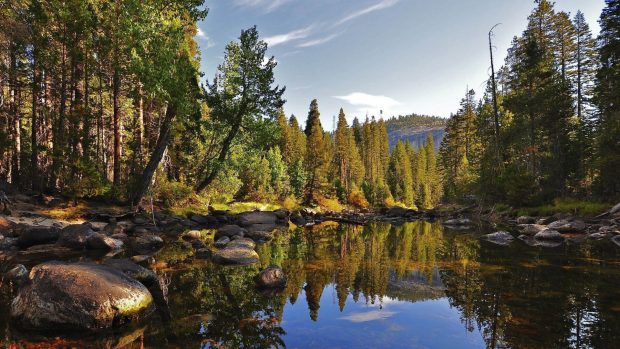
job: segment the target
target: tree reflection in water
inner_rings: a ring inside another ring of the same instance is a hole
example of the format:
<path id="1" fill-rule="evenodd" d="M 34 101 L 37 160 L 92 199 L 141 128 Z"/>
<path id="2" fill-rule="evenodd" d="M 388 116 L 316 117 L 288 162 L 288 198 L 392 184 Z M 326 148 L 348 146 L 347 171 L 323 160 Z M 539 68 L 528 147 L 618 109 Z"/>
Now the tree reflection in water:
<path id="1" fill-rule="evenodd" d="M 307 303 L 308 315 L 312 322 L 333 321 L 333 311 L 328 311 L 321 317 L 322 298 L 326 297 L 326 289 L 334 289 L 334 304 L 340 312 L 347 310 L 347 301 L 382 307 L 386 300 L 410 303 L 446 298 L 452 308 L 458 309 L 462 324 L 468 332 L 480 332 L 488 348 L 608 348 L 620 343 L 620 300 L 617 296 L 620 277 L 620 251 L 610 243 L 602 242 L 548 249 L 528 247 L 518 241 L 509 247 L 496 246 L 479 239 L 479 232 L 448 231 L 440 224 L 414 222 L 401 225 L 373 224 L 363 227 L 333 224 L 325 224 L 306 229 L 297 229 L 277 235 L 270 243 L 259 246 L 260 264 L 244 267 L 226 267 L 197 262 L 172 273 L 169 297 L 173 322 L 166 324 L 154 322 L 147 327 L 144 338 L 147 347 L 195 347 L 197 343 L 204 348 L 286 348 L 287 332 L 295 333 L 300 329 L 286 323 L 285 307 L 304 305 L 297 302 L 301 294 Z M 289 279 L 286 288 L 278 292 L 264 292 L 256 288 L 253 279 L 260 269 L 272 265 L 281 265 Z M 7 327 L 5 318 L 0 315 L 0 325 Z M 176 258 L 169 250 L 163 254 L 169 258 Z"/>

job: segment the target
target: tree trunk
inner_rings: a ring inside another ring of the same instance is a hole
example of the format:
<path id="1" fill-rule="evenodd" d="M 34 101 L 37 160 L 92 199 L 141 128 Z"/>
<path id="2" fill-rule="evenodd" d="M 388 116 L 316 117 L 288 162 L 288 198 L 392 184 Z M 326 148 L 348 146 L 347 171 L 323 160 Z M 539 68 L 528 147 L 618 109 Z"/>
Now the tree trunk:
<path id="1" fill-rule="evenodd" d="M 239 116 L 236 123 L 232 125 L 232 127 L 227 136 L 224 140 L 217 161 L 204 180 L 200 182 L 196 188 L 195 192 L 200 192 L 207 188 L 215 179 L 219 171 L 221 165 L 226 159 L 229 149 L 241 126 L 241 119 Z M 245 111 L 243 111 L 238 114 L 242 116 Z"/>
<path id="2" fill-rule="evenodd" d="M 17 48 L 15 43 L 10 44 L 9 71 L 10 101 L 11 125 L 13 148 L 11 163 L 10 174 L 11 182 L 16 185 L 20 185 L 21 137 L 21 133 L 19 107 L 19 91 L 17 73 Z"/>
<path id="3" fill-rule="evenodd" d="M 32 66 L 33 74 L 32 97 L 31 140 L 31 187 L 33 191 L 39 191 L 40 189 L 39 183 L 38 152 L 38 141 L 37 137 L 38 131 L 38 119 L 37 110 L 40 87 L 40 73 L 37 60 L 38 50 L 35 48 L 33 52 L 33 61 Z"/>
<path id="4" fill-rule="evenodd" d="M 120 77 L 118 69 L 114 67 L 113 78 L 113 129 L 114 135 L 113 168 L 113 184 L 116 189 L 120 184 L 120 179 L 121 165 L 120 161 L 121 157 L 121 147 L 120 124 Z"/>
<path id="5" fill-rule="evenodd" d="M 168 146 L 173 121 L 176 116 L 176 108 L 173 104 L 169 104 L 167 108 L 163 122 L 162 122 L 158 139 L 149 161 L 147 165 L 142 173 L 132 200 L 134 205 L 139 208 L 140 203 L 152 185 L 155 172 L 159 166 L 163 158 Z"/>

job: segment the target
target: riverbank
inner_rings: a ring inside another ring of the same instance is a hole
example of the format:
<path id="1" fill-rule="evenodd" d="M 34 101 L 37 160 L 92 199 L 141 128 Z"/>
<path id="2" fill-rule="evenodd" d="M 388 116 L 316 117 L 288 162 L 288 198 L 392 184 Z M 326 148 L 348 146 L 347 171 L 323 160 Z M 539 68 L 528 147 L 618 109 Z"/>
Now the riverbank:
<path id="1" fill-rule="evenodd" d="M 11 198 L 11 215 L 0 216 L 0 282 L 12 290 L 10 313 L 17 325 L 38 330 L 61 328 L 69 330 L 97 330 L 140 320 L 155 313 L 164 319 L 169 316 L 167 295 L 169 283 L 166 278 L 167 272 L 197 260 L 223 265 L 255 265 L 260 262 L 259 246 L 282 234 L 288 235 L 295 227 L 312 227 L 333 222 L 359 226 L 372 225 L 379 222 L 398 227 L 410 221 L 441 222 L 445 229 L 467 233 L 481 224 L 498 231 L 481 237 L 497 245 L 509 245 L 519 239 L 529 246 L 547 248 L 593 240 L 607 240 L 620 246 L 620 206 L 615 206 L 603 214 L 592 217 L 583 217 L 562 213 L 546 216 L 527 216 L 513 217 L 471 206 L 433 211 L 420 211 L 397 207 L 361 211 L 321 212 L 306 208 L 294 211 L 284 209 L 235 213 L 211 208 L 208 214 L 190 213 L 183 217 L 159 212 L 132 212 L 127 209 L 94 202 L 69 203 L 56 198 L 16 195 Z M 81 292 L 72 281 L 76 275 L 103 290 L 121 288 L 132 292 L 116 294 L 114 301 L 127 306 L 106 308 L 103 314 L 87 307 L 75 307 L 74 304 L 96 304 L 106 297 L 96 292 Z M 257 287 L 284 287 L 287 277 L 279 268 L 271 269 L 265 264 L 265 269 L 256 274 Z M 183 252 L 173 258 L 161 258 L 160 251 L 167 246 Z M 50 308 L 62 307 L 64 312 L 45 312 Z M 63 303 L 66 298 L 76 299 L 78 303 Z M 51 289 L 63 291 L 47 292 Z"/>

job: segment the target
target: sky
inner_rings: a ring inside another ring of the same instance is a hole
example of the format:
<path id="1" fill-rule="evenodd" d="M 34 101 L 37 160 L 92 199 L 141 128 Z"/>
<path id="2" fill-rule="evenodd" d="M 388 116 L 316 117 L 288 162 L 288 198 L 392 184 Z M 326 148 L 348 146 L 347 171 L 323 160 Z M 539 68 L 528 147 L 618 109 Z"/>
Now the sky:
<path id="1" fill-rule="evenodd" d="M 318 99 L 322 124 L 326 130 L 332 130 L 333 120 L 342 106 L 349 122 L 356 116 L 363 120 L 367 115 L 379 117 L 382 109 L 384 118 L 412 113 L 447 117 L 458 110 L 459 103 L 468 88 L 473 89 L 480 95 L 490 74 L 488 31 L 494 24 L 502 23 L 494 31 L 494 53 L 496 66 L 502 65 L 512 38 L 522 33 L 526 25 L 528 16 L 534 7 L 534 1 L 526 0 L 205 0 L 210 13 L 199 25 L 197 40 L 201 49 L 202 70 L 209 81 L 223 59 L 226 43 L 238 39 L 241 30 L 256 25 L 262 38 L 269 44 L 268 54 L 279 62 L 275 70 L 276 83 L 285 87 L 286 115 L 295 114 L 302 124 L 305 120 L 311 100 Z M 598 18 L 604 6 L 604 0 L 556 0 L 555 8 L 574 14 L 579 10 L 583 12 L 594 33 L 599 31 Z"/>

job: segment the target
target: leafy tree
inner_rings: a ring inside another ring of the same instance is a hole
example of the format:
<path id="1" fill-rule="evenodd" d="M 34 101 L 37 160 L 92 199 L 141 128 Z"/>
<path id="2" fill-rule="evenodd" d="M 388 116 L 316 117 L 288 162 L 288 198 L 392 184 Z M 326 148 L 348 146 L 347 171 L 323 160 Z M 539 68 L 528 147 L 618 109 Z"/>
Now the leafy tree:
<path id="1" fill-rule="evenodd" d="M 258 30 L 254 27 L 242 31 L 239 42 L 232 42 L 227 45 L 224 62 L 219 67 L 213 82 L 208 84 L 205 99 L 210 111 L 208 123 L 210 127 L 219 131 L 223 138 L 211 143 L 214 146 L 210 150 L 205 160 L 205 170 L 206 174 L 196 187 L 197 192 L 204 190 L 216 177 L 218 172 L 228 155 L 231 146 L 240 132 L 243 132 L 262 116 L 269 117 L 276 114 L 285 101 L 281 98 L 285 89 L 278 86 L 272 87 L 274 83 L 274 76 L 273 71 L 277 64 L 273 57 L 266 60 L 265 54 L 267 49 L 267 44 L 259 39 Z"/>

